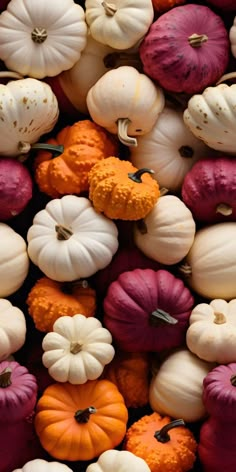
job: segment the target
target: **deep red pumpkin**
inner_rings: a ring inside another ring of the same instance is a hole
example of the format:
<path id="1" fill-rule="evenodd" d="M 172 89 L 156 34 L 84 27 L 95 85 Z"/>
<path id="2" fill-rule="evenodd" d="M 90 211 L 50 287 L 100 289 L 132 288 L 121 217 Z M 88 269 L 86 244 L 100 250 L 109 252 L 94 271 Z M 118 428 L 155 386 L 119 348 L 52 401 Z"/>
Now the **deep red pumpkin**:
<path id="1" fill-rule="evenodd" d="M 217 418 L 221 418 L 223 421 L 228 422 L 235 421 L 236 411 L 236 362 L 225 365 L 220 365 L 211 370 L 204 379 L 203 384 L 203 401 L 207 411 L 211 415 Z M 236 436 L 236 429 L 235 434 Z"/>
<path id="2" fill-rule="evenodd" d="M 236 11 L 236 4 L 235 0 L 207 0 L 206 4 L 207 3 L 211 5 L 224 11 Z"/>
<path id="3" fill-rule="evenodd" d="M 144 38 L 140 46 L 140 58 L 143 64 L 144 72 L 150 77 L 159 83 L 164 89 L 174 92 L 184 92 L 190 94 L 201 92 L 208 86 L 216 83 L 224 73 L 228 64 L 230 47 L 228 33 L 223 21 L 220 16 L 215 13 L 209 8 L 203 5 L 189 4 L 188 5 L 178 6 L 161 15 L 157 20 L 153 22 L 148 32 Z"/>
<path id="4" fill-rule="evenodd" d="M 194 299 L 188 288 L 184 285 L 183 281 L 176 277 L 167 270 L 162 270 L 155 271 L 151 269 L 133 269 L 135 270 L 123 272 L 116 281 L 112 282 L 109 287 L 104 302 L 104 324 L 110 331 L 117 346 L 125 351 L 142 352 L 149 351 L 160 352 L 166 349 L 177 347 L 185 343 L 185 335 L 188 325 L 189 316 L 193 307 Z M 168 313 L 176 324 L 171 324 L 162 320 Z"/>

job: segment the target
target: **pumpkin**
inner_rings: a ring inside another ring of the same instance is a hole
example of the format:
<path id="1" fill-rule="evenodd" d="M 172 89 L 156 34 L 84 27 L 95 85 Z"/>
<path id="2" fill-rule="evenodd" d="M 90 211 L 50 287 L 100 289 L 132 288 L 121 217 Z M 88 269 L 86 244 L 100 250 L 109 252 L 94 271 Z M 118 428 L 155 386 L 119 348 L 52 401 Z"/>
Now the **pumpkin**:
<path id="1" fill-rule="evenodd" d="M 235 1 L 236 0 L 207 0 L 207 4 L 208 3 L 212 6 L 218 8 L 223 11 L 232 11 L 236 10 Z"/>
<path id="2" fill-rule="evenodd" d="M 190 292 L 184 284 L 182 280 L 176 277 L 168 271 L 161 269 L 157 271 L 150 269 L 135 269 L 131 271 L 123 272 L 116 281 L 112 282 L 109 287 L 103 303 L 104 311 L 104 316 L 103 320 L 104 324 L 112 334 L 114 340 L 119 348 L 128 352 L 148 352 L 153 351 L 158 352 L 181 345 L 185 339 L 185 335 L 188 325 L 188 319 L 193 306 L 194 300 Z"/>
<path id="3" fill-rule="evenodd" d="M 14 157 L 29 153 L 32 146 L 42 135 L 51 131 L 55 125 L 58 119 L 59 112 L 57 100 L 50 86 L 42 81 L 31 78 L 27 78 L 14 81 L 9 81 L 6 85 L 0 84 L 0 131 L 1 135 L 0 150 L 0 155 Z"/>
<path id="4" fill-rule="evenodd" d="M 114 347 L 111 345 L 112 341 L 112 337 L 109 331 L 103 327 L 100 321 L 96 318 L 87 318 L 81 314 L 77 314 L 71 317 L 64 316 L 55 321 L 52 332 L 46 334 L 43 339 L 42 345 L 44 352 L 42 358 L 43 365 L 47 368 L 49 373 L 53 379 L 59 382 L 68 382 L 72 384 L 83 384 L 89 380 L 95 380 L 101 375 L 106 364 L 109 364 L 113 358 L 115 353 Z"/>
<path id="5" fill-rule="evenodd" d="M 163 360 L 157 373 L 153 375 L 150 386 L 149 395 L 149 402 L 153 410 L 161 414 L 168 415 L 174 418 L 182 417 L 185 422 L 196 422 L 204 419 L 206 415 L 206 409 L 202 399 L 203 389 L 202 383 L 204 378 L 215 365 L 200 359 L 192 353 L 186 347 L 182 347 L 168 354 L 167 357 Z"/>
<path id="6" fill-rule="evenodd" d="M 186 472 L 193 468 L 196 457 L 197 443 L 191 431 L 185 425 L 182 419 L 171 421 L 170 417 L 166 416 L 162 416 L 156 412 L 142 417 L 128 428 L 124 442 L 124 449 L 135 454 L 138 457 L 144 459 L 150 468 L 151 472 L 157 472 L 160 470 L 171 472 Z"/>
<path id="7" fill-rule="evenodd" d="M 93 121 L 107 129 L 111 133 L 118 134 L 119 140 L 124 144 L 128 146 L 138 145 L 135 136 L 145 134 L 151 130 L 164 107 L 165 100 L 163 90 L 154 84 L 151 79 L 131 66 L 122 66 L 108 71 L 92 86 L 88 92 L 86 100 L 89 113 Z"/>
<path id="8" fill-rule="evenodd" d="M 101 454 L 96 462 L 91 464 L 87 467 L 85 472 L 110 472 L 111 470 L 114 472 L 130 472 L 131 469 L 137 472 L 151 472 L 145 460 L 136 456 L 136 455 L 128 451 L 122 451 L 111 449 L 106 451 Z"/>
<path id="9" fill-rule="evenodd" d="M 132 0 L 125 0 L 123 3 L 118 0 L 100 2 L 96 0 L 85 0 L 85 15 L 86 21 L 89 27 L 90 33 L 94 39 L 101 43 L 116 49 L 127 49 L 135 45 L 147 32 L 153 20 L 154 14 L 153 8 L 151 0 L 136 0 L 135 4 L 133 4 Z"/>
<path id="10" fill-rule="evenodd" d="M 214 299 L 209 304 L 205 303 L 202 303 L 195 306 L 191 313 L 189 320 L 190 325 L 186 334 L 186 340 L 188 348 L 201 359 L 212 362 L 216 362 L 220 364 L 227 364 L 236 360 L 236 321 L 235 317 L 236 299 L 230 300 L 229 304 L 225 300 L 219 299 Z"/>
<path id="11" fill-rule="evenodd" d="M 1 340 L 0 347 L 0 361 L 7 359 L 10 355 L 16 352 L 24 345 L 26 337 L 26 322 L 24 314 L 22 310 L 16 306 L 12 305 L 10 301 L 6 299 L 0 298 L 0 336 Z"/>
<path id="12" fill-rule="evenodd" d="M 192 94 L 200 92 L 210 85 L 214 84 L 223 74 L 228 66 L 229 58 L 229 43 L 228 32 L 221 17 L 215 13 L 209 7 L 202 5 L 191 4 L 178 6 L 159 16 L 152 24 L 140 45 L 140 58 L 143 64 L 143 69 L 145 74 L 157 82 L 163 89 L 174 92 L 184 92 L 188 94 Z"/>
<path id="13" fill-rule="evenodd" d="M 163 13 L 167 11 L 176 6 L 177 6 L 186 2 L 186 0 L 152 0 L 153 5 L 155 12 L 162 13 Z"/>
<path id="14" fill-rule="evenodd" d="M 38 391 L 37 382 L 35 376 L 29 373 L 28 369 L 16 361 L 9 361 L 5 360 L 5 361 L 0 362 L 0 405 L 1 411 L 0 424 L 10 423 L 13 424 L 26 418 L 32 414 L 37 401 L 37 395 Z"/>
<path id="15" fill-rule="evenodd" d="M 163 110 L 150 132 L 142 136 L 137 136 L 137 146 L 130 147 L 130 159 L 134 166 L 140 168 L 145 167 L 149 167 L 154 170 L 155 174 L 153 175 L 158 181 L 161 188 L 166 188 L 171 192 L 175 193 L 180 192 L 185 176 L 196 162 L 201 158 L 208 157 L 211 150 L 201 141 L 192 134 L 183 121 L 183 112 L 168 105 Z"/>
<path id="16" fill-rule="evenodd" d="M 207 412 L 212 416 L 227 423 L 234 422 L 236 399 L 236 361 L 228 363 L 227 365 L 218 365 L 208 373 L 203 382 L 203 399 Z"/>
<path id="17" fill-rule="evenodd" d="M 153 171 L 147 168 L 139 169 L 135 168 L 129 161 L 125 161 L 112 156 L 106 159 L 96 163 L 88 174 L 89 188 L 89 197 L 96 211 L 103 214 L 110 219 L 137 220 L 146 216 L 154 206 L 160 195 L 159 187 L 157 181 L 152 178 Z"/>
<path id="18" fill-rule="evenodd" d="M 219 85 L 207 87 L 202 94 L 196 94 L 191 97 L 183 114 L 185 124 L 196 137 L 204 142 L 210 147 L 223 153 L 228 153 L 234 155 L 236 151 L 235 130 L 234 122 L 235 124 L 236 96 L 236 84 L 228 85 L 225 83 L 220 83 Z"/>
<path id="19" fill-rule="evenodd" d="M 233 24 L 230 28 L 229 33 L 230 44 L 231 48 L 231 52 L 234 57 L 236 57 L 236 17 L 235 15 Z"/>
<path id="20" fill-rule="evenodd" d="M 0 20 L 0 56 L 7 68 L 14 70 L 24 75 L 41 79 L 47 76 L 57 75 L 63 70 L 70 69 L 80 57 L 80 54 L 86 43 L 87 27 L 83 8 L 72 0 L 58 0 L 42 1 L 37 6 L 29 0 L 11 0 L 6 10 L 1 13 Z"/>
<path id="21" fill-rule="evenodd" d="M 121 442 L 125 435 L 128 416 L 128 412 L 122 396 L 115 385 L 111 382 L 107 380 L 91 380 L 82 385 L 72 385 L 68 383 L 62 384 L 56 383 L 46 388 L 36 405 L 35 428 L 36 432 L 43 447 L 53 458 L 72 461 L 81 460 L 91 460 L 98 456 L 103 452 L 109 449 L 113 449 Z"/>
<path id="22" fill-rule="evenodd" d="M 28 248 L 28 254 L 33 263 L 48 277 L 59 282 L 66 282 L 88 277 L 108 265 L 117 249 L 118 249 L 118 232 L 114 223 L 104 216 L 96 212 L 91 203 L 87 198 L 73 195 L 66 195 L 59 199 L 50 200 L 43 209 L 36 213 L 33 219 L 33 223 L 28 230 L 27 234 Z"/>
<path id="23" fill-rule="evenodd" d="M 235 277 L 236 273 L 236 222 L 223 222 L 203 227 L 197 231 L 192 246 L 185 259 L 179 266 L 179 271 L 183 276 L 186 284 L 198 294 L 208 299 L 220 298 L 229 300 L 236 297 Z"/>
<path id="24" fill-rule="evenodd" d="M 166 265 L 173 265 L 181 261 L 188 253 L 193 243 L 195 235 L 196 226 L 191 212 L 178 196 L 170 195 L 165 196 L 161 196 L 146 217 L 137 223 L 134 227 L 134 241 L 137 247 L 148 257 Z"/>
<path id="25" fill-rule="evenodd" d="M 24 464 L 22 468 L 18 469 L 16 469 L 11 472 L 72 472 L 72 469 L 71 469 L 66 465 L 55 461 L 49 462 L 43 459 L 34 459 Z"/>
<path id="26" fill-rule="evenodd" d="M 94 316 L 96 308 L 96 295 L 95 290 L 91 288 L 85 280 L 65 283 L 57 282 L 46 277 L 40 277 L 33 286 L 28 294 L 26 301 L 28 308 L 29 315 L 33 318 L 36 329 L 43 332 L 52 331 L 54 322 L 62 316 L 72 316 L 78 313 L 80 313 L 88 317 L 90 316 Z"/>
<path id="27" fill-rule="evenodd" d="M 1 242 L 0 249 L 0 297 L 4 298 L 16 292 L 23 284 L 28 274 L 29 268 L 29 258 L 27 252 L 27 246 L 24 238 L 6 223 L 0 222 L 0 238 Z"/>

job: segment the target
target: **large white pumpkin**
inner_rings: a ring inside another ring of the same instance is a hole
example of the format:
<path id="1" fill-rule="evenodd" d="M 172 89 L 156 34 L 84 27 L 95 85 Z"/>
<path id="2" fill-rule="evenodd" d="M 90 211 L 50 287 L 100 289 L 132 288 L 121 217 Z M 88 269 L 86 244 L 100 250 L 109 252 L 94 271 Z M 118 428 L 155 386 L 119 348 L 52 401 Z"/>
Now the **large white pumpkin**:
<path id="1" fill-rule="evenodd" d="M 9 300 L 0 297 L 0 340 L 1 338 L 0 347 L 0 361 L 8 359 L 11 354 L 16 352 L 24 345 L 26 336 L 26 322 L 24 314 L 17 306 L 13 306 Z"/>
<path id="2" fill-rule="evenodd" d="M 53 461 L 49 462 L 43 459 L 35 459 L 26 463 L 23 467 L 16 469 L 11 472 L 72 472 L 72 468 L 71 470 L 67 465 L 57 462 Z"/>
<path id="3" fill-rule="evenodd" d="M 91 464 L 86 468 L 86 472 L 139 472 L 151 472 L 149 467 L 143 459 L 128 451 L 123 451 L 111 449 L 106 451 L 101 454 L 96 462 Z"/>

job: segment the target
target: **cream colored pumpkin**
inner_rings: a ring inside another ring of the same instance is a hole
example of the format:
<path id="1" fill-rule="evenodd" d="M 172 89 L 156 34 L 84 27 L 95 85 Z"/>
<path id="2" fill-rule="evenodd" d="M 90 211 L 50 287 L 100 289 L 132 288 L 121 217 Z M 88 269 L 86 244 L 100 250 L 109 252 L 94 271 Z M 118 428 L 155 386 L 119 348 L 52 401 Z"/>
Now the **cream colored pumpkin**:
<path id="1" fill-rule="evenodd" d="M 165 100 L 163 90 L 154 84 L 147 76 L 131 66 L 122 66 L 105 73 L 90 89 L 87 95 L 87 105 L 89 113 L 94 121 L 105 128 L 110 132 L 114 134 L 118 133 L 119 140 L 126 145 L 137 145 L 137 141 L 134 136 L 145 134 L 151 130 L 164 107 Z"/>
<path id="2" fill-rule="evenodd" d="M 53 461 L 49 462 L 43 459 L 35 459 L 26 463 L 23 467 L 14 470 L 11 472 L 72 472 L 72 469 L 67 466 L 67 465 L 57 462 Z"/>
<path id="3" fill-rule="evenodd" d="M 214 152 L 202 142 L 194 136 L 184 123 L 182 111 L 176 110 L 169 106 L 165 106 L 162 112 L 158 118 L 151 131 L 143 136 L 137 136 L 137 147 L 130 147 L 130 158 L 133 164 L 138 168 L 147 167 L 153 169 L 155 173 L 154 176 L 158 181 L 160 186 L 166 188 L 172 192 L 180 191 L 185 176 L 199 158 L 207 157 Z"/>
<path id="4" fill-rule="evenodd" d="M 4 298 L 16 292 L 23 284 L 28 274 L 29 268 L 29 258 L 27 252 L 27 246 L 23 237 L 12 229 L 9 225 L 0 222 L 0 242 L 1 240 L 0 249 L 0 297 Z"/>
<path id="5" fill-rule="evenodd" d="M 53 199 L 49 201 L 44 209 L 39 211 L 34 217 L 33 222 L 27 233 L 28 249 L 29 256 L 32 261 L 47 277 L 60 282 L 70 281 L 91 276 L 97 271 L 107 266 L 118 248 L 118 231 L 114 222 L 103 215 L 96 212 L 88 198 L 71 195 L 67 195 L 59 199 Z"/>
<path id="6" fill-rule="evenodd" d="M 208 299 L 221 298 L 227 300 L 236 298 L 236 222 L 224 222 L 202 228 L 196 232 L 195 238 L 190 250 L 185 259 L 185 262 L 178 268 L 185 278 L 186 283 L 197 293 Z"/>
<path id="7" fill-rule="evenodd" d="M 86 45 L 87 27 L 85 20 L 85 14 L 83 8 L 72 0 L 42 0 L 38 1 L 26 0 L 11 0 L 6 10 L 3 11 L 0 16 L 0 57 L 8 68 L 27 76 L 41 79 L 47 76 L 54 76 L 58 74 L 62 71 L 70 68 L 79 60 L 81 52 Z"/>
<path id="8" fill-rule="evenodd" d="M 200 358 L 204 360 L 221 364 L 225 364 L 235 362 L 236 358 L 236 299 L 233 299 L 228 302 L 222 299 L 214 299 L 209 304 L 205 303 L 198 304 L 192 311 L 189 320 L 190 325 L 186 334 L 186 342 L 189 349 Z"/>
<path id="9" fill-rule="evenodd" d="M 196 227 L 191 211 L 187 207 L 177 196 L 171 195 L 166 195 L 159 198 L 154 207 L 145 218 L 134 225 L 134 243 L 146 256 L 161 263 L 168 265 L 175 264 L 183 259 L 189 251 L 193 243 L 195 235 Z"/>
<path id="10" fill-rule="evenodd" d="M 131 0 L 105 0 L 101 2 L 100 0 L 85 0 L 85 18 L 90 30 L 90 32 L 94 39 L 106 45 L 108 45 L 116 49 L 127 49 L 133 46 L 141 39 L 145 36 L 154 18 L 154 12 L 153 5 L 151 0 L 136 0 L 135 3 Z"/>
<path id="11" fill-rule="evenodd" d="M 83 384 L 89 380 L 95 380 L 101 375 L 104 369 L 105 365 L 109 364 L 113 358 L 115 353 L 114 347 L 111 345 L 112 341 L 112 337 L 109 331 L 103 327 L 100 321 L 96 318 L 90 317 L 88 318 L 81 314 L 77 314 L 72 317 L 66 316 L 57 319 L 53 326 L 53 331 L 46 334 L 43 340 L 42 345 L 44 352 L 42 358 L 43 365 L 47 368 L 50 375 L 53 379 L 59 382 L 68 382 L 72 384 Z"/>
<path id="12" fill-rule="evenodd" d="M 9 300 L 0 297 L 0 340 L 1 338 L 0 347 L 0 361 L 8 359 L 11 354 L 16 352 L 24 345 L 26 336 L 26 322 L 24 314 L 17 306 L 13 306 Z"/>
<path id="13" fill-rule="evenodd" d="M 236 17 L 235 15 L 233 23 L 230 29 L 229 30 L 229 36 L 231 48 L 232 55 L 236 58 Z"/>
<path id="14" fill-rule="evenodd" d="M 181 348 L 168 355 L 161 365 L 158 371 L 153 377 L 151 381 L 149 393 L 149 402 L 152 409 L 157 412 L 164 415 L 168 415 L 174 418 L 181 418 L 187 422 L 195 422 L 204 418 L 206 411 L 202 399 L 203 386 L 202 385 L 203 379 L 215 365 L 202 360 L 185 348 Z"/>
<path id="15" fill-rule="evenodd" d="M 236 84 L 228 86 L 225 82 L 218 85 L 206 88 L 202 94 L 193 95 L 190 99 L 187 107 L 183 115 L 185 124 L 197 138 L 205 142 L 210 147 L 216 150 L 232 154 L 236 154 Z"/>
<path id="16" fill-rule="evenodd" d="M 96 462 L 91 464 L 87 467 L 85 472 L 132 472 L 151 472 L 149 467 L 143 459 L 128 451 L 118 450 L 111 449 L 106 451 L 101 454 Z"/>

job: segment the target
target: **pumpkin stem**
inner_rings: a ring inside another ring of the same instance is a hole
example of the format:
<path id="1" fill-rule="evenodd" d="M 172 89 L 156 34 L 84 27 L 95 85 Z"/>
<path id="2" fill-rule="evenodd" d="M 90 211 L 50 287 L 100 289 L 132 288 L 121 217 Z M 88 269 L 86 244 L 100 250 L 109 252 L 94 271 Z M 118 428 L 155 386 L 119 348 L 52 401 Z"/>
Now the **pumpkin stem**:
<path id="1" fill-rule="evenodd" d="M 203 43 L 207 41 L 208 40 L 208 36 L 204 34 L 199 35 L 194 33 L 188 39 L 189 44 L 194 48 L 201 47 Z"/>
<path id="2" fill-rule="evenodd" d="M 32 30 L 31 34 L 31 38 L 35 44 L 36 43 L 40 44 L 42 43 L 46 40 L 48 35 L 47 34 L 47 30 L 44 28 L 40 27 L 36 27 Z"/>
<path id="3" fill-rule="evenodd" d="M 151 169 L 145 168 L 141 168 L 143 169 L 138 169 L 136 172 L 132 173 L 128 173 L 128 177 L 132 180 L 137 183 L 142 183 L 142 179 L 141 178 L 144 173 L 154 174 L 155 172 Z"/>
<path id="4" fill-rule="evenodd" d="M 75 280 L 77 281 L 67 282 L 63 282 L 61 288 L 62 292 L 66 294 L 71 294 L 73 293 L 73 289 L 77 287 L 86 288 L 90 287 L 87 281 L 88 280 Z"/>
<path id="5" fill-rule="evenodd" d="M 178 151 L 182 158 L 183 157 L 188 158 L 192 158 L 194 154 L 194 151 L 192 147 L 187 145 L 185 145 L 181 146 L 178 150 Z"/>
<path id="6" fill-rule="evenodd" d="M 90 415 L 95 413 L 98 411 L 92 406 L 81 410 L 77 410 L 74 416 L 74 417 L 78 423 L 86 423 L 89 421 Z"/>
<path id="7" fill-rule="evenodd" d="M 57 235 L 57 239 L 60 240 L 66 240 L 70 238 L 73 234 L 73 232 L 69 229 L 61 225 L 56 225 L 55 228 Z"/>
<path id="8" fill-rule="evenodd" d="M 12 369 L 10 367 L 6 367 L 0 374 L 0 388 L 5 388 L 11 385 L 11 379 Z"/>
<path id="9" fill-rule="evenodd" d="M 16 72 L 10 71 L 1 71 L 0 74 L 0 78 L 9 78 L 22 79 L 25 77 L 20 74 Z"/>
<path id="10" fill-rule="evenodd" d="M 141 234 L 146 234 L 148 232 L 146 223 L 144 219 L 141 219 L 136 221 L 136 225 Z"/>
<path id="11" fill-rule="evenodd" d="M 174 420 L 162 427 L 161 430 L 157 431 L 154 433 L 154 437 L 160 442 L 165 443 L 171 440 L 169 433 L 168 435 L 168 433 L 170 430 L 176 427 L 183 426 L 185 426 L 185 423 L 183 419 L 176 419 L 178 420 Z"/>
<path id="12" fill-rule="evenodd" d="M 190 265 L 186 262 L 184 263 L 178 267 L 179 272 L 183 274 L 186 277 L 190 277 L 192 274 L 192 270 Z"/>
<path id="13" fill-rule="evenodd" d="M 32 144 L 25 142 L 19 142 L 18 145 L 18 149 L 21 153 L 22 154 L 26 154 L 30 152 L 30 150 L 34 149 L 39 150 L 45 150 L 51 152 L 52 152 L 53 156 L 55 157 L 61 155 L 64 151 L 64 146 L 62 145 L 56 145 L 45 143 L 38 143 Z"/>
<path id="14" fill-rule="evenodd" d="M 115 5 L 111 3 L 106 3 L 104 0 L 101 4 L 104 8 L 105 12 L 107 16 L 114 16 L 114 15 L 117 11 L 117 9 Z"/>
<path id="15" fill-rule="evenodd" d="M 138 70 L 142 70 L 142 64 L 139 56 L 138 53 L 117 52 L 113 52 L 108 54 L 104 57 L 103 62 L 106 68 L 117 68 L 124 65 L 130 65 L 134 67 Z"/>
<path id="16" fill-rule="evenodd" d="M 224 314 L 220 312 L 214 312 L 214 323 L 217 324 L 222 324 L 226 323 L 227 320 Z"/>
<path id="17" fill-rule="evenodd" d="M 221 83 L 226 81 L 232 79 L 236 78 L 236 72 L 234 72 L 236 71 L 225 74 L 217 81 L 216 85 L 222 84 Z"/>
<path id="18" fill-rule="evenodd" d="M 232 385 L 232 386 L 236 386 L 236 374 L 233 374 L 230 379 L 230 381 Z"/>
<path id="19" fill-rule="evenodd" d="M 81 350 L 81 346 L 82 348 L 81 344 L 80 344 L 77 342 L 71 342 L 70 348 L 70 352 L 73 354 L 76 354 L 80 352 Z"/>
<path id="20" fill-rule="evenodd" d="M 151 325 L 154 326 L 159 324 L 162 322 L 164 322 L 170 324 L 174 324 L 178 323 L 178 320 L 165 311 L 159 308 L 158 308 L 150 314 L 149 319 Z"/>
<path id="21" fill-rule="evenodd" d="M 233 212 L 233 210 L 231 206 L 225 203 L 222 203 L 218 205 L 216 209 L 216 213 L 220 213 L 221 214 L 224 216 L 230 216 Z"/>
<path id="22" fill-rule="evenodd" d="M 117 122 L 118 128 L 118 137 L 121 143 L 127 146 L 137 146 L 137 139 L 133 137 L 128 136 L 127 131 L 128 131 L 128 127 L 131 122 L 129 119 L 130 118 L 119 118 Z"/>

